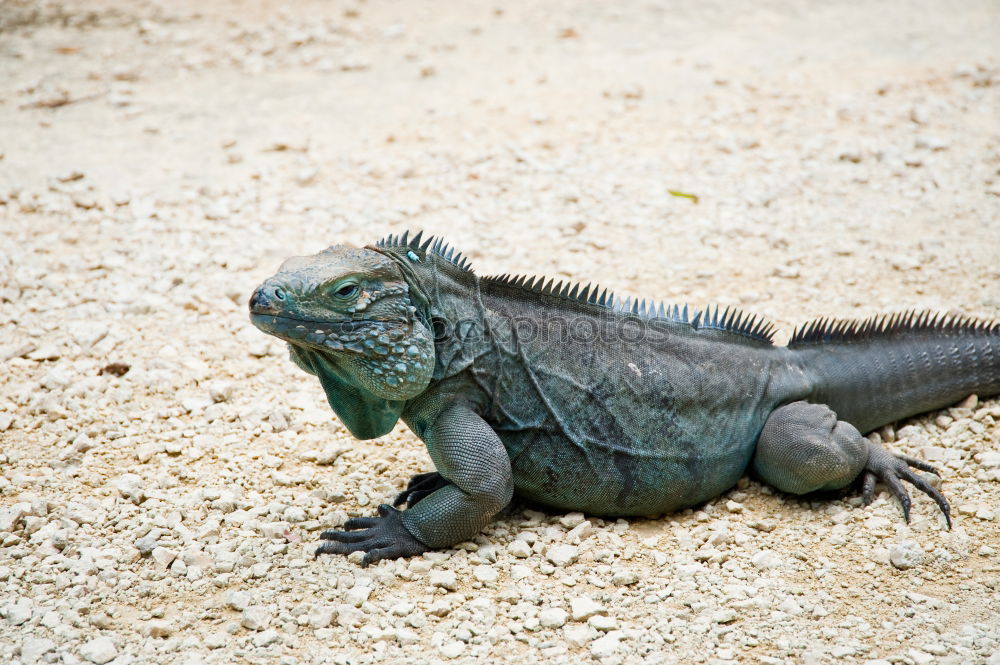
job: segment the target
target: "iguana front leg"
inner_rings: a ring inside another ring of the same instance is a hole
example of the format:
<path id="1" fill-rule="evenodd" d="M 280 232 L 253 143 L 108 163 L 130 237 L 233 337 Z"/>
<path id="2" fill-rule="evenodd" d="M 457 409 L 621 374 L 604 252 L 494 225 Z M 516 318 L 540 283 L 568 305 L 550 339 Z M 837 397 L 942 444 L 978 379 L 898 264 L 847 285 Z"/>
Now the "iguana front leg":
<path id="1" fill-rule="evenodd" d="M 414 555 L 432 548 L 445 547 L 472 537 L 511 500 L 513 489 L 510 460 L 499 438 L 483 419 L 466 406 L 456 404 L 444 409 L 424 433 L 425 442 L 441 477 L 450 481 L 422 499 L 411 509 L 401 512 L 387 505 L 379 506 L 379 517 L 355 518 L 344 523 L 345 531 L 325 531 L 320 535 L 325 541 L 315 554 L 366 551 L 362 566 L 382 559 Z"/>

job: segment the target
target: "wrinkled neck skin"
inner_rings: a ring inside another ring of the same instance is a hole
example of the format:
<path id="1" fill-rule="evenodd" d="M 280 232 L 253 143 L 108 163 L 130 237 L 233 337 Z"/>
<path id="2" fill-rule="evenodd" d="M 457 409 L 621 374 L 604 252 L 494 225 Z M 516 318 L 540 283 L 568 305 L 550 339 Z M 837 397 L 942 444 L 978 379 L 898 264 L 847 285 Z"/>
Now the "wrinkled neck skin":
<path id="1" fill-rule="evenodd" d="M 435 358 L 432 380 L 438 381 L 458 373 L 472 365 L 477 356 L 483 353 L 484 309 L 479 288 L 479 280 L 473 273 L 460 269 L 449 261 L 431 252 L 422 253 L 416 263 L 407 257 L 407 248 L 377 249 L 398 264 L 410 288 L 410 297 L 426 325 L 432 329 Z"/>

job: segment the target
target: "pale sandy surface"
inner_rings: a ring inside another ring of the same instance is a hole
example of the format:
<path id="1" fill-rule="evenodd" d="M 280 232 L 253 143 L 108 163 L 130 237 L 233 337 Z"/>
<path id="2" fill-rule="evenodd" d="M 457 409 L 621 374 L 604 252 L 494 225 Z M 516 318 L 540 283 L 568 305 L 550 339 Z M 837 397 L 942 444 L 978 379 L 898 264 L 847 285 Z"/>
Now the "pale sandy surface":
<path id="1" fill-rule="evenodd" d="M 891 446 L 941 465 L 957 525 L 947 533 L 931 501 L 919 494 L 909 528 L 886 493 L 865 509 L 854 495 L 809 503 L 777 496 L 753 481 L 698 510 L 653 520 L 611 521 L 512 510 L 468 546 L 413 561 L 385 562 L 364 570 L 344 558 L 311 559 L 317 529 L 372 510 L 430 463 L 420 443 L 402 427 L 377 442 L 354 443 L 328 410 L 318 384 L 288 363 L 282 347 L 248 326 L 246 296 L 285 257 L 338 242 L 365 243 L 409 227 L 446 235 L 483 272 L 527 272 L 598 281 L 619 291 L 680 301 L 737 304 L 789 326 L 817 315 L 856 316 L 911 307 L 1000 316 L 1000 9 L 995 2 L 402 3 L 75 2 L 63 7 L 7 0 L 0 10 L 0 662 L 231 663 L 505 662 L 711 663 L 1000 663 L 1000 401 L 915 419 Z M 906 540 L 923 546 L 923 562 L 899 571 L 887 559 Z M 121 378 L 98 371 L 111 362 L 131 366 Z M 670 189 L 697 194 L 700 202 L 669 196 Z"/>

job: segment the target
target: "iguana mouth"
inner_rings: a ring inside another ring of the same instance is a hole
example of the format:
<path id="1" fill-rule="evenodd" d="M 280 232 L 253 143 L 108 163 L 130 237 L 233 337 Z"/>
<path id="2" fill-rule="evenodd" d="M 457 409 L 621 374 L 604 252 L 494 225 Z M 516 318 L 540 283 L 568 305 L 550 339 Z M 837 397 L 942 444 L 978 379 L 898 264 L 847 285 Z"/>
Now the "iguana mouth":
<path id="1" fill-rule="evenodd" d="M 251 314 L 251 322 L 260 330 L 295 345 L 324 352 L 344 352 L 385 358 L 399 345 L 398 339 L 406 336 L 406 329 L 412 324 L 404 320 L 391 320 L 361 319 L 342 321 L 325 321 L 305 320 L 286 316 L 267 314 Z M 404 347 L 398 349 L 401 353 Z"/>
<path id="2" fill-rule="evenodd" d="M 389 323 L 370 319 L 361 319 L 342 321 L 322 321 L 302 319 L 280 315 L 261 313 L 251 313 L 250 318 L 254 325 L 267 331 L 293 328 L 304 332 L 309 331 L 320 333 L 351 332 L 374 324 Z"/>

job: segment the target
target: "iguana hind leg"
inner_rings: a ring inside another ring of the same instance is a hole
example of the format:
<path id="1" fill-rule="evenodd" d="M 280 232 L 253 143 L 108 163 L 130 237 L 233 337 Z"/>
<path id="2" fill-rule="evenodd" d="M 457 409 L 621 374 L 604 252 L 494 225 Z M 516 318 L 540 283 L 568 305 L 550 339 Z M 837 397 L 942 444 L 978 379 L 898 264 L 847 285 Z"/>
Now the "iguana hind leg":
<path id="1" fill-rule="evenodd" d="M 909 521 L 911 500 L 901 481 L 906 480 L 933 498 L 941 509 L 950 528 L 951 522 L 948 502 L 935 488 L 910 470 L 910 466 L 937 474 L 935 468 L 920 461 L 890 453 L 861 435 L 855 427 L 844 421 L 840 421 L 828 406 L 799 401 L 780 407 L 771 413 L 760 435 L 752 464 L 755 471 L 768 483 L 785 492 L 800 494 L 821 490 L 833 490 L 846 487 L 863 473 L 863 495 L 866 505 L 872 501 L 876 479 L 882 480 L 902 504 L 905 519 Z"/>

